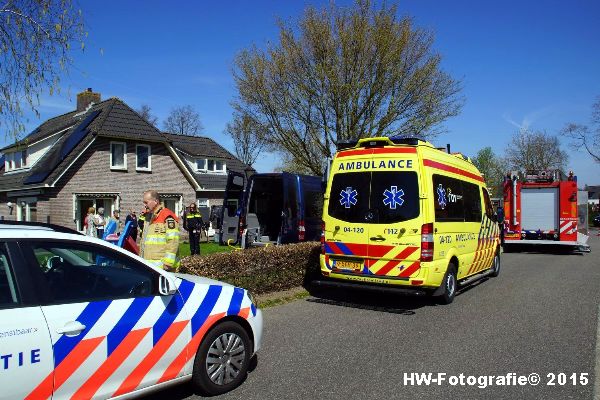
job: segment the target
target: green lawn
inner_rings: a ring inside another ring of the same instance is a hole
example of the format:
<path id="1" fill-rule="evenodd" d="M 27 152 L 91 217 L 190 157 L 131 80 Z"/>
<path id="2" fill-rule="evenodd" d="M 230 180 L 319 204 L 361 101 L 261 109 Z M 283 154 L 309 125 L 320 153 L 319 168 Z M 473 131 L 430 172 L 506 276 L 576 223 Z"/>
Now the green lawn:
<path id="1" fill-rule="evenodd" d="M 200 254 L 203 255 L 222 252 L 228 252 L 232 251 L 232 248 L 228 246 L 221 246 L 217 243 L 211 241 L 207 243 L 202 241 L 200 244 Z M 190 255 L 190 250 L 189 243 L 185 242 L 180 244 L 179 249 L 179 255 L 181 259 Z"/>

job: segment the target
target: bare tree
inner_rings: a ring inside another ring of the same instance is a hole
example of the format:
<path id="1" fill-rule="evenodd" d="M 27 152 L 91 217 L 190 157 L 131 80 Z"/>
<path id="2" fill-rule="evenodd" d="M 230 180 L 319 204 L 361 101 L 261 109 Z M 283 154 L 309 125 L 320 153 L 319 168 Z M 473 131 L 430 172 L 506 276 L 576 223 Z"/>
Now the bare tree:
<path id="1" fill-rule="evenodd" d="M 70 0 L 5 0 L 0 7 L 0 64 L 1 68 L 0 81 L 0 126 L 4 125 L 8 134 L 16 140 L 25 128 L 22 119 L 26 107 L 39 116 L 40 96 L 46 88 L 51 95 L 59 91 L 60 76 L 73 63 L 69 53 L 73 45 L 84 48 L 83 39 L 85 35 L 83 21 L 80 10 L 76 10 Z"/>
<path id="2" fill-rule="evenodd" d="M 522 171 L 531 171 L 551 169 L 564 169 L 568 158 L 566 152 L 561 149 L 559 139 L 555 136 L 548 135 L 544 132 L 534 132 L 522 130 L 514 135 L 506 150 L 506 158 L 509 168 Z"/>
<path id="3" fill-rule="evenodd" d="M 199 114 L 195 111 L 191 105 L 187 105 L 185 106 L 179 107 L 172 109 L 169 115 L 163 125 L 165 130 L 168 132 L 195 136 L 199 134 L 203 129 Z"/>
<path id="4" fill-rule="evenodd" d="M 145 104 L 141 105 L 140 109 L 136 110 L 139 115 L 145 120 L 149 123 L 154 126 L 156 126 L 158 121 L 158 118 L 152 114 L 151 107 L 148 105 Z"/>
<path id="5" fill-rule="evenodd" d="M 600 95 L 592 106 L 592 115 L 591 122 L 589 126 L 581 124 L 569 123 L 562 129 L 561 133 L 566 137 L 571 139 L 571 146 L 576 149 L 584 148 L 593 159 L 598 163 L 600 163 Z"/>
<path id="6" fill-rule="evenodd" d="M 264 127 L 251 118 L 249 115 L 236 113 L 234 115 L 233 122 L 227 124 L 226 129 L 226 133 L 233 139 L 236 155 L 241 161 L 250 166 L 254 164 L 261 152 L 265 149 L 266 143 L 264 139 L 266 133 Z"/>
<path id="7" fill-rule="evenodd" d="M 505 171 L 504 172 L 502 160 L 499 157 L 495 155 L 491 147 L 488 146 L 480 150 L 472 160 L 474 164 L 483 175 L 486 185 L 494 197 L 499 197 L 502 192 L 502 183 Z"/>
<path id="8" fill-rule="evenodd" d="M 336 141 L 384 135 L 412 134 L 431 137 L 438 133 L 442 122 L 460 112 L 464 100 L 459 95 L 462 85 L 440 69 L 441 56 L 433 50 L 433 33 L 414 27 L 411 18 L 396 18 L 396 8 L 383 6 L 376 11 L 369 0 L 357 0 L 352 8 L 331 7 L 320 10 L 308 6 L 296 27 L 279 21 L 279 43 L 269 45 L 265 52 L 256 47 L 242 51 L 235 59 L 234 76 L 239 95 L 233 105 L 238 112 L 249 115 L 267 128 L 267 140 L 273 145 L 289 153 L 292 159 L 314 174 L 322 174 L 326 159 L 332 156 Z"/>

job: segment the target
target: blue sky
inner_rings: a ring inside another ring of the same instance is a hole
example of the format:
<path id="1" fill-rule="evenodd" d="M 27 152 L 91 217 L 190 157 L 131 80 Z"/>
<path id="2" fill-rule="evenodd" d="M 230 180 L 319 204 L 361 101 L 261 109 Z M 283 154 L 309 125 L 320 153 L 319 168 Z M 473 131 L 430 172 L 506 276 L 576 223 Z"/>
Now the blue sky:
<path id="1" fill-rule="evenodd" d="M 434 31 L 436 39 L 434 47 L 443 57 L 443 69 L 463 81 L 466 103 L 462 113 L 443 124 L 447 131 L 433 142 L 440 147 L 450 142 L 453 150 L 472 156 L 483 147 L 492 146 L 497 154 L 502 155 L 512 135 L 522 126 L 555 135 L 567 121 L 589 123 L 592 103 L 600 93 L 600 2 L 592 0 L 524 2 L 406 0 L 399 2 L 398 15 L 411 15 L 416 25 Z M 80 2 L 89 33 L 85 52 L 76 52 L 74 69 L 63 79 L 61 95 L 42 95 L 41 120 L 31 116 L 26 126 L 31 130 L 45 119 L 70 111 L 75 107 L 75 94 L 89 87 L 101 93 L 103 98 L 118 97 L 134 108 L 148 103 L 159 120 L 159 129 L 171 108 L 191 104 L 199 113 L 205 128 L 203 135 L 212 137 L 229 149 L 233 149 L 231 141 L 223 132 L 231 116 L 230 102 L 236 94 L 231 72 L 233 59 L 239 51 L 253 45 L 262 47 L 269 41 L 277 42 L 276 18 L 295 22 L 307 5 L 328 5 L 328 1 L 279 1 L 271 0 L 202 2 L 112 1 Z M 600 168 L 586 153 L 571 151 L 563 141 L 570 155 L 569 167 L 579 176 L 579 184 L 600 184 Z M 272 157 L 264 157 L 254 166 L 261 172 L 270 172 L 277 163 Z M 337 0 L 336 5 L 347 5 L 353 2 Z"/>

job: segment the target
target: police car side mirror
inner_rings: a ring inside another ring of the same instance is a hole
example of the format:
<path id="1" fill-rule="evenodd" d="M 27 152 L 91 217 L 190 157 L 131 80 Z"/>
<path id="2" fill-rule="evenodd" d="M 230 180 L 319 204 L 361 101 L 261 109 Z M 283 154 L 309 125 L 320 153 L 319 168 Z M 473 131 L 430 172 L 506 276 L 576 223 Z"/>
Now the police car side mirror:
<path id="1" fill-rule="evenodd" d="M 159 275 L 159 294 L 164 296 L 176 294 L 177 290 L 176 286 L 172 279 L 168 277 L 163 275 Z"/>

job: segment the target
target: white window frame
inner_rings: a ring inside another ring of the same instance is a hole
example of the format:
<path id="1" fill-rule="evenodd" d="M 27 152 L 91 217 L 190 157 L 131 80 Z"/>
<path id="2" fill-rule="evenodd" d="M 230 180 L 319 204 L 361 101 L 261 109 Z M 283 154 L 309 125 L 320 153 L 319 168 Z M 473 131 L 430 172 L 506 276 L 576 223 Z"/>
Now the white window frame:
<path id="1" fill-rule="evenodd" d="M 13 160 L 13 153 L 6 153 L 5 156 L 5 171 L 7 171 L 7 172 L 12 170 L 12 166 L 11 164 Z"/>
<path id="2" fill-rule="evenodd" d="M 226 168 L 226 161 L 224 160 L 213 158 L 195 158 L 194 161 L 194 168 L 196 172 L 203 172 L 211 174 L 219 174 L 226 173 L 227 169 Z M 205 168 L 202 169 L 198 168 L 198 161 L 202 160 L 204 161 Z M 217 162 L 223 163 L 222 169 L 215 169 Z M 213 167 L 211 170 L 209 167 L 209 162 L 213 162 Z"/>
<path id="3" fill-rule="evenodd" d="M 27 164 L 27 149 L 23 150 L 19 150 L 14 152 L 6 153 L 5 156 L 5 171 L 8 172 L 20 170 L 24 170 L 29 168 Z M 16 161 L 20 159 L 20 164 L 17 168 Z"/>
<path id="4" fill-rule="evenodd" d="M 151 158 L 151 145 L 147 144 L 136 144 L 136 171 L 151 171 L 152 169 Z M 138 148 L 140 148 L 141 147 L 146 147 L 148 150 L 148 167 L 146 168 L 139 167 L 138 160 Z"/>
<path id="5" fill-rule="evenodd" d="M 196 158 L 195 161 L 195 170 L 201 172 L 207 172 L 207 166 L 208 162 L 206 158 Z M 204 161 L 204 168 L 202 169 L 198 168 L 198 161 L 202 161 L 200 160 Z"/>
<path id="6" fill-rule="evenodd" d="M 215 160 L 215 169 L 213 171 L 215 172 L 222 173 L 226 172 L 226 164 L 225 160 Z M 218 162 L 221 162 L 222 164 L 222 169 L 218 170 L 217 171 L 216 166 Z"/>
<path id="7" fill-rule="evenodd" d="M 198 208 L 203 207 L 209 207 L 209 199 L 207 198 L 198 198 L 196 202 L 198 204 L 196 204 Z"/>
<path id="8" fill-rule="evenodd" d="M 110 162 L 110 169 L 113 170 L 117 170 L 126 171 L 127 169 L 127 146 L 126 142 L 119 142 L 111 141 L 110 144 L 110 152 L 109 156 Z M 124 150 L 123 155 L 123 161 L 124 165 L 122 166 L 114 166 L 113 163 L 113 145 L 118 145 L 123 146 Z"/>

